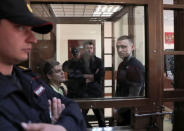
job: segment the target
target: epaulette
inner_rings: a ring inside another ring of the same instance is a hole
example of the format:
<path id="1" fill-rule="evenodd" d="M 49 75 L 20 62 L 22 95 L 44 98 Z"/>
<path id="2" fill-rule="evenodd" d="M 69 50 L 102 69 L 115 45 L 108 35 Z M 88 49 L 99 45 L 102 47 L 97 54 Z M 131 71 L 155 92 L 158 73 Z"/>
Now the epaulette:
<path id="1" fill-rule="evenodd" d="M 26 72 L 33 71 L 31 69 L 24 66 L 18 66 L 18 68 Z"/>

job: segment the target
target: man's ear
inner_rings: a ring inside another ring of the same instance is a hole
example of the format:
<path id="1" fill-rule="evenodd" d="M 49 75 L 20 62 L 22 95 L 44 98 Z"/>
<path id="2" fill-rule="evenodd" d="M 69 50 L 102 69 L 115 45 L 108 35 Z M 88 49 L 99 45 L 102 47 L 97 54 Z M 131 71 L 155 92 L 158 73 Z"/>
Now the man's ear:
<path id="1" fill-rule="evenodd" d="M 133 51 L 135 48 L 135 47 L 132 43 L 132 47 L 131 47 Z"/>

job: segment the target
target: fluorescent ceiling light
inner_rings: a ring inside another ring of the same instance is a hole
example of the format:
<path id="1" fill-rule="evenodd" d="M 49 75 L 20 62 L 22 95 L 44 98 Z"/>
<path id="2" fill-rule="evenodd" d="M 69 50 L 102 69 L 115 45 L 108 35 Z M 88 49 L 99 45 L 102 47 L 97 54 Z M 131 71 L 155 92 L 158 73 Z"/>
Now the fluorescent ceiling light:
<path id="1" fill-rule="evenodd" d="M 123 8 L 122 7 L 121 5 L 93 5 L 77 4 L 50 4 L 50 6 L 51 6 L 54 13 L 55 14 L 63 13 L 67 15 L 64 16 L 67 16 L 73 14 L 75 16 L 80 16 L 80 12 L 81 13 L 81 17 L 87 17 L 85 16 L 92 14 L 90 15 L 96 17 L 107 16 L 105 17 L 109 16 L 113 15 L 113 14 Z M 67 13 L 70 12 L 69 14 Z"/>
<path id="2" fill-rule="evenodd" d="M 112 15 L 114 13 L 110 12 L 103 12 L 103 14 Z"/>
<path id="3" fill-rule="evenodd" d="M 101 15 L 99 14 L 93 14 L 93 16 L 98 17 Z"/>
<path id="4" fill-rule="evenodd" d="M 92 14 L 97 15 L 99 15 L 103 13 L 101 12 L 95 12 Z"/>
<path id="5" fill-rule="evenodd" d="M 107 12 L 111 12 L 113 8 L 113 6 L 110 6 L 107 10 Z"/>
<path id="6" fill-rule="evenodd" d="M 104 14 L 100 15 L 106 17 L 108 17 L 112 15 Z"/>
<path id="7" fill-rule="evenodd" d="M 112 12 L 118 12 L 116 11 L 120 10 L 120 6 L 116 6 L 113 10 Z"/>
<path id="8" fill-rule="evenodd" d="M 106 4 L 101 10 L 103 12 L 105 12 L 107 8 Z"/>
<path id="9" fill-rule="evenodd" d="M 101 5 L 98 5 L 97 9 L 96 7 L 96 12 L 100 12 L 101 8 L 102 8 Z"/>

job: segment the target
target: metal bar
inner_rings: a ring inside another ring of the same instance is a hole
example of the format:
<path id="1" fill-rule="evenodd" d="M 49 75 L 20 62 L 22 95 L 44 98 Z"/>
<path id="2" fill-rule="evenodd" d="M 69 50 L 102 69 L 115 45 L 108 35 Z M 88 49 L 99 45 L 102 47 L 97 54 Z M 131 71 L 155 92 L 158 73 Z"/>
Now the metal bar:
<path id="1" fill-rule="evenodd" d="M 173 112 L 154 112 L 154 113 L 140 114 L 136 114 L 133 116 L 137 117 L 150 116 L 163 115 L 169 114 L 173 114 Z"/>

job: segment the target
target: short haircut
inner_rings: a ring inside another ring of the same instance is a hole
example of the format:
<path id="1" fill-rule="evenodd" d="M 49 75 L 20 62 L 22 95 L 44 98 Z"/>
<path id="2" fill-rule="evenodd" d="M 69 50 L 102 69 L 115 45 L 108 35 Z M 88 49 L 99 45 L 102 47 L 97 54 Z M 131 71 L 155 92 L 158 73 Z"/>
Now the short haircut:
<path id="1" fill-rule="evenodd" d="M 93 45 L 94 46 L 93 42 L 92 41 L 88 41 L 84 43 L 83 46 L 86 47 L 88 45 Z"/>
<path id="2" fill-rule="evenodd" d="M 122 36 L 121 36 L 116 40 L 119 41 L 123 40 L 127 40 L 132 44 L 134 44 L 133 40 L 130 36 L 124 35 Z"/>

